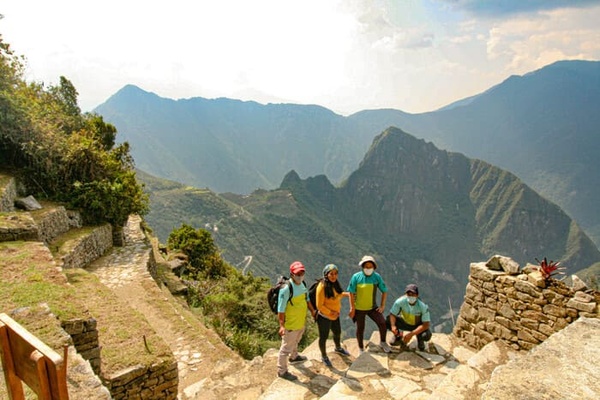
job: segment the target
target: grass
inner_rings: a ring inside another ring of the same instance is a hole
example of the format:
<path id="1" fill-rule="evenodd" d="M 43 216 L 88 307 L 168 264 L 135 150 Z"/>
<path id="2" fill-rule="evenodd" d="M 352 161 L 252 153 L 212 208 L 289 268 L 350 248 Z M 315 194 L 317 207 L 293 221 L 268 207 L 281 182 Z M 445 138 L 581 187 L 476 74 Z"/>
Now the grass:
<path id="1" fill-rule="evenodd" d="M 98 322 L 98 328 L 102 353 L 102 366 L 103 374 L 112 374 L 124 368 L 137 365 L 150 365 L 173 357 L 168 347 L 142 316 L 127 305 L 120 302 L 110 290 L 100 283 L 95 276 L 82 269 L 65 270 L 63 274 L 55 265 L 49 249 L 42 242 L 1 242 L 0 247 L 0 311 L 11 315 L 14 310 L 20 310 L 15 319 L 61 355 L 65 339 L 59 320 L 94 317 Z M 57 317 L 52 324 L 48 323 L 47 312 L 42 312 L 46 306 L 49 311 Z M 151 354 L 146 349 L 146 345 L 151 349 Z"/>
<path id="2" fill-rule="evenodd" d="M 85 296 L 84 301 L 90 313 L 96 318 L 100 344 L 102 348 L 102 372 L 103 376 L 109 376 L 125 368 L 140 365 L 149 366 L 158 362 L 172 360 L 173 356 L 168 346 L 160 336 L 153 329 L 142 315 L 116 297 L 111 290 L 102 285 L 96 276 L 82 269 L 70 269 L 65 271 L 68 280 L 80 295 Z"/>

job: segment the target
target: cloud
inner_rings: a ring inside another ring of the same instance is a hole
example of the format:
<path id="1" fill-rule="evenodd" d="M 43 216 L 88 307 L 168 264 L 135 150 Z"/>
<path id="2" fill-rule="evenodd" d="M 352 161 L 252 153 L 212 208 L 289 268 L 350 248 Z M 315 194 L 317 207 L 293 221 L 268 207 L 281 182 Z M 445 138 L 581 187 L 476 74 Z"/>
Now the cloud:
<path id="1" fill-rule="evenodd" d="M 441 2 L 449 4 L 453 9 L 465 11 L 475 16 L 486 17 L 497 17 L 501 18 L 518 14 L 552 10 L 564 8 L 584 8 L 599 4 L 600 0 L 492 0 L 488 1 L 476 0 L 440 0 Z"/>
<path id="2" fill-rule="evenodd" d="M 515 73 L 522 73 L 540 68 L 555 61 L 569 59 L 581 59 L 596 60 L 600 58 L 600 33 L 597 28 L 597 22 L 600 18 L 600 6 L 584 10 L 577 9 L 559 9 L 541 12 L 535 16 L 515 18 L 495 24 L 490 30 L 487 42 L 487 52 L 489 60 L 499 60 L 505 62 L 506 70 Z"/>

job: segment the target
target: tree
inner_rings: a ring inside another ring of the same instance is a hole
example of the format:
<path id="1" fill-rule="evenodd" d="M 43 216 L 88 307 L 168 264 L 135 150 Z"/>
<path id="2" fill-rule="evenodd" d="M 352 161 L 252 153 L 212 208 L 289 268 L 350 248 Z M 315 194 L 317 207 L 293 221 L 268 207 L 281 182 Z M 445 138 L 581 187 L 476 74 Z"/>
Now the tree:
<path id="1" fill-rule="evenodd" d="M 204 229 L 195 229 L 188 224 L 183 224 L 180 228 L 173 230 L 169 236 L 167 244 L 169 249 L 176 249 L 181 251 L 188 256 L 189 260 L 188 274 L 195 279 L 204 274 L 212 278 L 222 277 L 226 275 L 226 268 L 210 233 Z"/>

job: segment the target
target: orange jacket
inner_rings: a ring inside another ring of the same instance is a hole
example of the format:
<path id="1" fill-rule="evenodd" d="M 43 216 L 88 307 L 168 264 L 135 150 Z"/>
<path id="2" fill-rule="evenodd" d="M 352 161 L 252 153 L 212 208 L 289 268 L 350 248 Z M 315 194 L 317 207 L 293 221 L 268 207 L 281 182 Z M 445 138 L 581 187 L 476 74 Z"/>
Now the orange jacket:
<path id="1" fill-rule="evenodd" d="M 323 282 L 320 282 L 317 287 L 316 292 L 316 305 L 318 310 L 320 314 L 327 318 L 331 320 L 335 320 L 339 317 L 339 313 L 341 309 L 341 300 L 344 294 L 335 292 L 335 298 L 327 298 L 325 295 L 324 286 L 325 286 Z"/>

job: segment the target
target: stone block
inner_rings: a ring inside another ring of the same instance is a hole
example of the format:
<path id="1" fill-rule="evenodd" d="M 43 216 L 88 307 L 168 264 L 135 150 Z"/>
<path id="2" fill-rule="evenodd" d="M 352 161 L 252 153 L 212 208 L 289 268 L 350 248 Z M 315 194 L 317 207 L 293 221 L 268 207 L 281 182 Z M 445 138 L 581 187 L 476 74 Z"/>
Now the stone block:
<path id="1" fill-rule="evenodd" d="M 590 313 L 594 312 L 596 309 L 596 303 L 594 302 L 585 303 L 577 300 L 574 297 L 567 302 L 567 307 L 573 308 L 582 311 Z"/>

